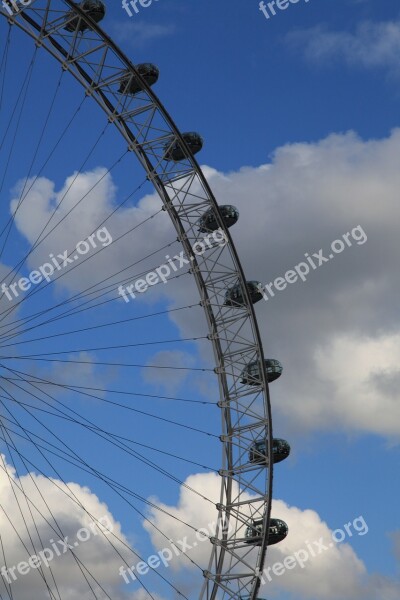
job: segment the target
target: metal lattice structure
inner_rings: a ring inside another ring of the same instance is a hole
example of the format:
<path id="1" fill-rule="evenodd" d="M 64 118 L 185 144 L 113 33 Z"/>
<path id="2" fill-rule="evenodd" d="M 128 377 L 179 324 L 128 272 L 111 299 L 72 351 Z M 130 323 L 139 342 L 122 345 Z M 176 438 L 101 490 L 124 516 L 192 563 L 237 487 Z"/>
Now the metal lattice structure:
<path id="1" fill-rule="evenodd" d="M 85 89 L 87 93 L 101 108 L 126 141 L 129 149 L 140 162 L 158 193 L 172 221 L 186 256 L 192 256 L 194 245 L 202 240 L 198 223 L 204 213 L 211 209 L 228 242 L 225 246 L 210 247 L 192 262 L 191 271 L 196 283 L 209 328 L 209 338 L 213 346 L 220 393 L 219 403 L 222 425 L 221 441 L 223 446 L 220 501 L 217 505 L 218 522 L 212 543 L 210 560 L 199 597 L 207 600 L 248 597 L 253 600 L 257 597 L 268 544 L 273 472 L 272 461 L 249 462 L 249 450 L 256 441 L 264 440 L 267 456 L 272 457 L 272 425 L 267 376 L 262 346 L 252 301 L 238 256 L 213 194 L 200 168 L 178 128 L 132 62 L 126 57 L 107 34 L 77 5 L 70 0 L 35 0 L 12 15 L 2 8 L 0 12 L 12 26 L 17 26 L 34 40 L 39 49 L 48 51 Z M 256 385 L 247 386 L 240 381 L 245 366 L 255 362 L 260 365 L 260 377 Z M 236 306 L 225 304 L 225 291 L 239 284 L 245 302 Z M 261 537 L 257 546 L 246 543 L 246 531 L 256 521 L 263 521 Z M 121 93 L 119 87 L 123 78 L 127 82 L 127 76 L 140 82 L 141 93 L 133 95 Z M 167 160 L 166 153 L 174 144 L 181 148 L 185 158 L 179 161 Z"/>

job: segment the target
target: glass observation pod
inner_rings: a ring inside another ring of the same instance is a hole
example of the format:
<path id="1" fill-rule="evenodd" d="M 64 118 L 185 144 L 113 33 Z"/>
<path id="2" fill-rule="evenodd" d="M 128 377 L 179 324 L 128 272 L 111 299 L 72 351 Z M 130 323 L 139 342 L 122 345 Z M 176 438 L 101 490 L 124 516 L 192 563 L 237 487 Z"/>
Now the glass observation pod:
<path id="1" fill-rule="evenodd" d="M 126 71 L 121 80 L 120 83 L 119 93 L 134 95 L 142 90 L 142 85 L 135 75 L 128 71 Z M 142 63 L 137 65 L 136 64 L 136 69 L 150 87 L 158 81 L 159 75 L 159 70 L 156 65 L 149 63 Z"/>
<path id="2" fill-rule="evenodd" d="M 272 545 L 280 542 L 285 539 L 288 533 L 288 527 L 286 523 L 279 519 L 270 518 L 270 521 L 268 539 L 268 545 Z M 260 546 L 262 542 L 263 523 L 263 519 L 253 520 L 253 525 L 247 526 L 246 537 L 246 543 Z"/>
<path id="3" fill-rule="evenodd" d="M 181 145 L 179 140 L 174 141 L 171 146 L 171 141 L 166 144 L 164 148 L 165 154 L 165 158 L 172 161 L 177 162 L 187 158 L 184 148 Z M 203 146 L 204 142 L 203 138 L 198 133 L 194 132 L 187 132 L 182 134 L 183 138 L 190 150 L 193 155 L 197 154 L 201 150 Z"/>
<path id="4" fill-rule="evenodd" d="M 252 444 L 249 451 L 249 462 L 257 464 L 268 464 L 266 444 L 265 440 L 259 440 Z M 284 439 L 274 438 L 272 444 L 273 464 L 278 463 L 284 460 L 289 456 L 291 448 L 288 442 Z"/>
<path id="5" fill-rule="evenodd" d="M 240 307 L 245 305 L 245 301 L 243 296 L 242 289 L 240 283 L 233 286 L 226 291 L 225 295 L 225 299 L 224 306 Z M 260 290 L 261 286 L 261 283 L 257 281 L 247 281 L 246 283 L 250 298 L 252 303 L 254 304 L 264 298 Z"/>
<path id="6" fill-rule="evenodd" d="M 219 227 L 214 210 L 211 208 L 205 212 L 198 222 L 200 232 L 204 233 L 217 230 Z M 222 219 L 226 227 L 229 228 L 237 222 L 239 218 L 239 212 L 234 206 L 230 205 L 221 205 L 219 208 Z"/>
<path id="7" fill-rule="evenodd" d="M 101 0 L 83 0 L 78 6 L 86 13 L 97 23 L 98 23 L 104 18 L 106 11 L 105 3 Z M 89 28 L 89 25 L 79 18 L 79 16 L 75 16 L 65 27 L 64 29 L 70 32 L 76 31 L 77 29 L 82 32 Z M 67 14 L 67 18 L 70 18 L 75 15 L 74 11 L 69 11 Z"/>
<path id="8" fill-rule="evenodd" d="M 259 364 L 257 360 L 248 364 L 244 369 L 241 375 L 241 383 L 249 385 L 257 385 L 261 382 Z M 267 378 L 268 383 L 271 383 L 277 379 L 281 376 L 283 370 L 283 366 L 278 360 L 274 359 L 265 359 L 264 361 L 266 370 Z"/>

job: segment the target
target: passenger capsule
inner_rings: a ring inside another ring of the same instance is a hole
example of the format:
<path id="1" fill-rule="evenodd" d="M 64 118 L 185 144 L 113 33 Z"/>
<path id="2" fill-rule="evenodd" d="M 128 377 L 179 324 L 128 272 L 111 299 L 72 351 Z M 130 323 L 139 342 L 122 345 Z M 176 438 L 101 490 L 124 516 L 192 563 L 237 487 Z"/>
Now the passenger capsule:
<path id="1" fill-rule="evenodd" d="M 271 545 L 278 543 L 284 540 L 288 534 L 288 527 L 286 523 L 282 520 L 278 519 L 270 519 L 269 531 L 268 540 L 268 544 Z"/>
<path id="2" fill-rule="evenodd" d="M 285 539 L 288 533 L 288 527 L 286 523 L 279 519 L 271 518 L 269 526 L 268 545 L 272 545 L 280 542 Z M 253 520 L 253 524 L 248 526 L 246 532 L 246 543 L 258 546 L 261 546 L 263 533 L 263 519 Z"/>
<path id="3" fill-rule="evenodd" d="M 225 299 L 224 306 L 240 307 L 245 305 L 245 300 L 243 296 L 241 284 L 239 283 L 233 286 L 226 291 L 225 295 Z M 254 304 L 259 301 L 264 297 L 260 291 L 261 283 L 257 281 L 247 281 L 246 283 L 250 298 L 251 302 Z"/>
<path id="4" fill-rule="evenodd" d="M 249 363 L 242 372 L 241 377 L 241 383 L 249 385 L 259 385 L 261 381 L 259 365 L 258 361 Z M 283 370 L 283 366 L 278 360 L 274 359 L 265 359 L 265 365 L 268 383 L 271 383 L 277 379 L 281 376 Z"/>
<path id="5" fill-rule="evenodd" d="M 165 154 L 165 158 L 172 161 L 177 162 L 187 158 L 186 153 L 179 140 L 174 141 L 171 146 L 171 142 L 167 143 L 164 148 Z M 203 139 L 198 133 L 194 132 L 187 132 L 182 134 L 183 138 L 190 150 L 193 155 L 197 154 L 202 148 L 204 143 Z"/>
<path id="6" fill-rule="evenodd" d="M 78 6 L 89 16 L 97 23 L 98 23 L 104 18 L 106 11 L 105 3 L 101 0 L 83 0 Z M 70 32 L 73 32 L 77 30 L 82 32 L 91 27 L 83 20 L 73 11 L 69 11 L 67 14 L 67 19 L 74 17 L 71 21 L 68 22 L 64 29 Z"/>
<path id="7" fill-rule="evenodd" d="M 219 227 L 213 207 L 205 212 L 198 222 L 200 232 L 204 233 L 217 230 Z M 235 224 L 239 218 L 239 212 L 234 206 L 228 205 L 221 205 L 219 209 L 222 219 L 226 227 L 229 228 Z"/>
<path id="8" fill-rule="evenodd" d="M 135 75 L 135 74 L 127 70 L 120 81 L 119 93 L 134 95 L 142 90 L 142 84 Z M 144 63 L 136 65 L 136 69 L 150 87 L 158 81 L 159 75 L 159 70 L 156 65 L 149 63 Z"/>
<path id="9" fill-rule="evenodd" d="M 255 464 L 269 464 L 265 440 L 258 440 L 251 445 L 249 452 L 249 461 Z M 288 442 L 283 439 L 274 438 L 272 443 L 273 463 L 278 463 L 284 460 L 289 456 L 291 448 Z"/>

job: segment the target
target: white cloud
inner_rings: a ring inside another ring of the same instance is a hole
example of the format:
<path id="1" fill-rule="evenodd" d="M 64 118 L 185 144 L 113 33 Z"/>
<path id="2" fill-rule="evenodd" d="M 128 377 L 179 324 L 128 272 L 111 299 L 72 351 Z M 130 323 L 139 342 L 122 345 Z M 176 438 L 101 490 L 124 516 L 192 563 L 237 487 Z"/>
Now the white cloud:
<path id="1" fill-rule="evenodd" d="M 294 283 L 269 300 L 256 305 L 266 355 L 280 359 L 284 365 L 284 376 L 271 388 L 276 431 L 285 437 L 306 430 L 337 429 L 375 433 L 398 439 L 400 428 L 395 399 L 398 378 L 396 341 L 400 333 L 397 300 L 400 295 L 400 282 L 396 276 L 400 252 L 398 235 L 400 174 L 397 158 L 400 152 L 400 129 L 395 129 L 387 139 L 363 141 L 353 132 L 331 135 L 319 142 L 287 144 L 277 150 L 269 163 L 256 167 L 244 167 L 237 172 L 221 173 L 206 166 L 204 170 L 220 204 L 233 203 L 240 211 L 240 220 L 231 231 L 248 278 L 269 283 L 304 259 L 304 254 L 328 250 L 331 242 L 360 224 L 369 240 L 361 246 L 356 243 L 310 274 L 307 281 Z M 163 213 L 163 218 L 152 219 L 149 228 L 140 227 L 133 238 L 128 236 L 85 265 L 73 271 L 60 281 L 66 291 L 76 291 L 113 273 L 175 238 L 172 227 Z M 108 175 L 95 193 L 89 194 L 82 209 L 71 213 L 65 226 L 51 236 L 30 260 L 39 265 L 50 252 L 62 251 L 82 239 L 112 210 L 115 190 Z M 50 206 L 64 191 L 53 193 L 51 184 L 42 182 L 31 202 L 24 205 L 17 216 L 17 226 L 31 242 L 40 223 L 44 223 Z M 190 277 L 186 275 L 155 287 L 134 299 L 135 303 L 152 303 L 164 296 L 174 308 L 198 303 L 198 293 Z M 155 211 L 161 205 L 156 195 L 147 195 L 137 206 L 119 210 L 108 226 L 114 239 Z M 185 338 L 205 334 L 205 320 L 200 308 L 170 314 Z M 60 216 L 80 197 L 78 192 L 86 189 L 103 171 L 97 170 L 78 177 L 78 189 L 69 191 L 70 198 Z M 165 262 L 166 249 L 156 256 L 127 271 L 127 277 Z M 208 343 L 201 343 L 200 350 L 207 361 L 211 356 Z"/>
<path id="2" fill-rule="evenodd" d="M 138 261 L 172 239 L 172 226 L 163 213 L 164 219 L 159 215 L 146 224 L 142 224 L 161 207 L 160 201 L 153 196 L 145 197 L 137 206 L 120 209 L 108 218 L 115 208 L 117 191 L 110 175 L 105 168 L 99 167 L 95 170 L 69 176 L 60 190 L 56 190 L 54 183 L 44 178 L 39 178 L 31 185 L 25 201 L 16 214 L 15 221 L 18 228 L 31 245 L 35 243 L 38 236 L 46 225 L 45 233 L 41 237 L 41 242 L 30 255 L 27 262 L 31 269 L 36 269 L 50 260 L 50 256 L 68 251 L 68 256 L 74 256 L 74 247 L 94 232 L 100 231 L 104 225 L 112 240 L 112 244 L 106 239 L 105 232 L 94 238 L 95 248 L 90 248 L 87 254 L 81 255 L 75 263 L 55 272 L 52 281 L 59 277 L 55 285 L 59 292 L 77 293 L 104 282 L 114 291 L 112 282 L 124 278 L 128 278 L 157 265 L 165 258 L 166 251 L 141 262 Z M 25 183 L 20 181 L 14 191 L 14 196 L 10 207 L 13 211 L 18 201 L 19 191 Z M 56 205 L 57 211 L 49 224 L 47 224 Z M 108 278 L 123 269 L 122 273 L 112 280 Z"/>
<path id="3" fill-rule="evenodd" d="M 331 344 L 317 350 L 315 360 L 317 371 L 322 378 L 331 383 L 332 394 L 330 407 L 324 407 L 329 414 L 325 414 L 323 419 L 331 417 L 332 424 L 347 421 L 346 427 L 369 431 L 374 430 L 379 433 L 390 436 L 398 433 L 398 425 L 400 421 L 400 406 L 398 400 L 398 386 L 400 375 L 400 333 L 378 336 L 374 339 L 365 336 L 345 338 L 336 337 Z M 321 410 L 314 405 L 317 420 Z M 352 359 L 343 360 L 344 356 Z"/>
<path id="4" fill-rule="evenodd" d="M 295 567 L 290 570 L 286 570 L 282 576 L 277 577 L 269 570 L 270 584 L 266 573 L 265 578 L 267 590 L 271 585 L 277 591 L 281 589 L 297 594 L 305 598 L 315 597 L 320 598 L 355 598 L 359 596 L 359 592 L 366 570 L 364 565 L 344 537 L 344 543 L 336 544 L 332 541 L 332 531 L 316 512 L 312 510 L 304 510 L 291 506 L 280 500 L 275 500 L 273 504 L 273 514 L 284 520 L 289 525 L 289 534 L 283 542 L 271 548 L 268 554 L 267 564 L 271 566 L 276 562 L 281 562 L 288 556 L 300 557 Z M 338 572 L 342 573 L 338 580 L 337 576 Z M 336 535 L 340 540 L 340 534 Z"/>
<path id="5" fill-rule="evenodd" d="M 333 59 L 343 60 L 350 65 L 366 68 L 383 68 L 399 75 L 399 68 L 397 59 L 400 49 L 400 21 L 389 21 L 377 23 L 365 21 L 358 25 L 354 33 L 342 31 L 328 31 L 320 26 L 306 30 L 295 32 L 287 35 L 286 40 L 297 48 L 303 48 L 306 57 L 310 62 L 326 64 Z"/>
<path id="6" fill-rule="evenodd" d="M 240 220 L 231 231 L 248 279 L 257 279 L 265 284 L 284 274 L 305 258 L 303 254 L 317 252 L 321 248 L 328 254 L 331 242 L 360 224 L 369 239 L 362 245 L 355 244 L 310 274 L 307 281 L 290 285 L 267 302 L 261 301 L 256 307 L 266 356 L 279 358 L 285 367 L 282 378 L 271 387 L 276 431 L 289 436 L 308 429 L 327 429 L 371 432 L 395 438 L 400 434 L 400 422 L 396 400 L 398 368 L 396 344 L 399 333 L 397 299 L 400 295 L 400 284 L 396 275 L 400 253 L 397 226 L 400 215 L 398 196 L 400 174 L 396 157 L 400 149 L 400 130 L 394 130 L 387 139 L 363 141 L 353 133 L 329 136 L 320 142 L 289 144 L 277 150 L 270 163 L 253 168 L 248 166 L 237 172 L 222 174 L 206 167 L 205 171 L 220 204 L 231 203 L 239 208 Z M 174 317 L 185 336 L 199 334 L 200 321 L 182 313 Z M 189 294 L 182 282 L 167 288 L 177 305 L 183 293 Z"/>
<path id="7" fill-rule="evenodd" d="M 198 494 L 193 493 L 185 487 L 181 486 L 178 506 L 168 506 L 157 499 L 157 505 L 162 509 L 167 510 L 171 517 L 157 510 L 150 511 L 150 520 L 169 538 L 176 540 L 181 540 L 186 536 L 194 541 L 195 532 L 184 524 L 186 523 L 195 528 L 203 527 L 211 531 L 212 523 L 216 521 L 217 513 L 214 506 L 219 500 L 221 478 L 217 474 L 210 474 L 192 475 L 185 480 L 185 485 L 195 490 Z M 192 550 L 188 550 L 187 554 L 199 563 L 206 564 L 210 554 L 210 543 L 205 541 Z M 151 537 L 154 546 L 158 549 L 168 546 L 166 538 L 157 531 L 147 520 L 143 525 Z M 173 560 L 170 565 L 171 570 L 178 571 L 192 565 L 183 555 L 180 560 Z M 172 517 L 177 517 L 184 522 L 179 522 Z M 204 497 L 209 499 L 210 503 L 204 501 Z"/>
<path id="8" fill-rule="evenodd" d="M 273 500 L 272 517 L 283 519 L 288 524 L 289 533 L 284 541 L 268 549 L 266 568 L 284 560 L 288 556 L 299 556 L 295 568 L 285 570 L 283 574 L 276 576 L 271 569 L 264 573 L 265 586 L 261 587 L 260 596 L 271 595 L 272 597 L 280 592 L 292 593 L 301 598 L 336 600 L 347 598 L 375 598 L 381 591 L 386 590 L 380 597 L 390 600 L 397 584 L 390 578 L 385 579 L 378 575 L 368 575 L 365 566 L 351 546 L 351 538 L 361 536 L 368 545 L 368 521 L 359 515 L 349 515 L 348 532 L 342 523 L 330 528 L 314 510 L 290 506 L 282 500 Z M 214 506 L 182 486 L 180 492 L 179 500 L 175 506 L 160 504 L 160 506 L 184 522 L 197 528 L 203 527 L 213 533 L 210 524 L 216 521 L 217 512 Z M 151 518 L 155 525 L 163 531 L 181 547 L 179 540 L 185 540 L 193 548 L 185 550 L 192 560 L 201 568 L 206 568 L 211 546 L 207 540 L 201 543 L 196 542 L 195 532 L 189 528 L 158 511 L 152 511 Z M 185 480 L 185 485 L 204 495 L 213 502 L 219 499 L 220 479 L 216 474 L 193 474 Z M 188 559 L 181 556 L 171 560 L 170 567 L 176 574 L 176 579 L 188 588 L 196 582 L 197 568 Z M 143 524 L 150 535 L 154 546 L 158 550 L 169 547 L 165 539 L 148 522 Z M 252 555 L 247 555 L 247 560 L 252 560 Z M 309 556 L 305 559 L 304 552 Z"/>
<path id="9" fill-rule="evenodd" d="M 132 556 L 114 536 L 127 543 L 120 526 L 108 509 L 90 490 L 72 482 L 66 484 L 56 479 L 50 480 L 36 473 L 30 473 L 17 477 L 14 468 L 6 463 L 4 454 L 0 459 L 0 481 L 1 499 L 0 526 L 2 542 L 1 565 L 6 558 L 8 570 L 7 577 L 12 580 L 13 596 L 22 600 L 41 600 L 47 591 L 38 569 L 12 569 L 45 548 L 61 597 L 66 598 L 76 597 L 89 598 L 92 593 L 70 551 L 64 552 L 63 541 L 73 546 L 74 553 L 86 568 L 87 577 L 96 589 L 97 585 L 88 573 L 92 574 L 100 584 L 118 599 L 126 598 L 118 572 L 122 560 L 110 544 L 109 539 L 120 552 L 131 560 Z M 91 529 L 91 524 L 97 519 L 113 532 L 105 536 L 97 530 Z M 43 574 L 54 592 L 54 585 L 49 567 L 44 566 L 42 557 Z M 4 587 L 5 579 L 0 579 L 0 587 Z M 99 592 L 98 598 L 105 598 L 103 593 Z M 24 495 L 29 498 L 29 507 Z M 25 527 L 29 527 L 30 537 Z M 3 588 L 2 595 L 7 595 Z M 53 546 L 59 549 L 58 554 Z"/>

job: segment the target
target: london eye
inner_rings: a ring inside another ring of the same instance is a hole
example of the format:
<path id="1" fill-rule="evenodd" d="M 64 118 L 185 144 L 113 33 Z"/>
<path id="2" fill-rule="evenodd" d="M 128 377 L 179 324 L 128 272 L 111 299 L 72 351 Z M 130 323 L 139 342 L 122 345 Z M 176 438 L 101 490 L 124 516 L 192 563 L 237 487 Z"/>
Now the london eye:
<path id="1" fill-rule="evenodd" d="M 2 214 L 0 223 L 1 275 L 0 425 L 2 488 L 14 510 L 0 497 L 4 531 L 0 531 L 1 599 L 127 598 L 139 589 L 144 598 L 258 599 L 268 546 L 284 540 L 289 526 L 271 511 L 273 466 L 289 456 L 289 443 L 273 435 L 269 385 L 281 376 L 282 364 L 263 349 L 256 317 L 256 303 L 263 298 L 256 272 L 245 276 L 232 236 L 241 216 L 234 206 L 219 203 L 197 161 L 206 140 L 195 130 L 181 132 L 156 94 L 160 71 L 157 65 L 126 56 L 107 33 L 107 6 L 100 0 L 34 0 L 25 6 L 6 0 L 1 8 L 0 139 Z M 125 584 L 116 571 L 109 579 L 104 561 L 124 566 L 126 572 L 143 557 L 135 538 L 142 523 L 161 543 L 172 543 L 170 529 L 164 530 L 153 516 L 162 513 L 164 523 L 177 522 L 202 538 L 201 554 L 184 549 L 172 559 L 189 565 L 194 582 L 185 586 L 173 570 L 151 567 Z M 105 558 L 88 556 L 76 544 L 65 548 L 69 576 L 63 575 L 63 555 L 38 563 L 57 538 L 72 537 L 68 511 L 93 524 Z M 188 524 L 167 507 L 182 489 L 205 510 Z M 125 535 L 123 526 L 107 533 L 101 525 L 97 502 L 111 511 L 116 523 L 137 520 L 132 536 Z M 193 472 L 211 473 L 218 482 L 218 498 L 190 484 L 188 477 Z M 184 376 L 189 395 L 183 397 L 173 391 Z M 23 562 L 31 566 L 26 575 L 10 568 Z M 212 530 L 204 531 L 206 513 L 214 516 Z"/>

